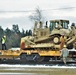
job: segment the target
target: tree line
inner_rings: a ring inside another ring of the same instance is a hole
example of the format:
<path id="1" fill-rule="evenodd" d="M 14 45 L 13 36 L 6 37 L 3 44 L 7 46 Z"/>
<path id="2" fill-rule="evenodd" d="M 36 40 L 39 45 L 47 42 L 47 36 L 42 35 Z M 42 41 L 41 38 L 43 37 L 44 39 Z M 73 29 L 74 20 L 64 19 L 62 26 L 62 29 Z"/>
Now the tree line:
<path id="1" fill-rule="evenodd" d="M 14 47 L 20 47 L 20 42 L 22 37 L 28 36 L 32 36 L 32 30 L 26 30 L 26 32 L 23 28 L 21 32 L 19 29 L 19 28 L 18 24 L 14 25 L 16 24 L 12 25 L 12 29 L 7 28 L 4 30 L 1 25 L 0 28 L 0 50 L 1 48 L 1 39 L 5 34 L 6 36 L 6 43 L 7 49 Z"/>
<path id="2" fill-rule="evenodd" d="M 26 30 L 26 32 L 23 28 L 21 32 L 19 29 L 19 28 L 18 24 L 14 24 L 13 26 L 12 24 L 12 29 L 7 28 L 4 30 L 0 25 L 0 40 L 5 34 L 7 38 L 6 39 L 6 43 L 7 49 L 14 47 L 20 47 L 20 42 L 22 37 L 28 36 L 32 36 L 32 30 Z M 39 22 L 42 21 L 43 23 L 44 19 L 44 16 L 43 18 L 42 12 L 38 6 L 35 11 L 35 13 L 33 13 L 34 15 L 29 16 L 30 20 L 35 21 L 33 22 L 37 21 Z M 0 41 L 0 50 L 1 48 L 1 39 Z"/>

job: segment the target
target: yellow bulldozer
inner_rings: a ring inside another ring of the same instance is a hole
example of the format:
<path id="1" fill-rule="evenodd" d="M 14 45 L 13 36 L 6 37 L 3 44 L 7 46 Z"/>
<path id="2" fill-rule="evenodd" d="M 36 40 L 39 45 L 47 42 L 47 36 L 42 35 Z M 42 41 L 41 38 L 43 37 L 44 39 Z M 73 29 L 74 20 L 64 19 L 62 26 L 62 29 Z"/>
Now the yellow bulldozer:
<path id="1" fill-rule="evenodd" d="M 60 42 L 61 44 L 60 39 L 61 35 L 64 34 L 66 39 L 65 44 L 69 50 L 75 48 L 76 48 L 76 28 L 74 23 L 72 23 L 72 24 L 69 29 L 69 20 L 63 20 L 59 19 L 61 20 L 50 20 L 50 22 L 49 27 L 46 21 L 46 23 L 44 27 L 43 28 L 43 23 L 41 22 L 37 23 L 39 22 L 35 22 L 34 29 L 33 27 L 33 32 L 32 36 L 28 36 L 21 38 L 21 44 L 20 46 L 22 50 L 26 50 L 26 54 L 25 52 L 26 58 L 30 59 L 30 55 L 32 57 L 31 59 L 35 58 L 33 59 L 35 60 L 36 58 L 36 61 L 41 61 L 45 58 L 49 60 L 50 59 L 55 59 L 53 58 L 59 59 L 60 55 Z M 75 59 L 76 55 L 76 51 L 71 50 L 69 54 L 69 57 L 73 58 L 74 57 Z M 29 50 L 29 55 L 28 53 Z"/>
<path id="2" fill-rule="evenodd" d="M 28 48 L 30 47 L 33 48 L 37 47 L 35 48 L 40 47 L 38 48 L 43 47 L 45 48 L 46 46 L 46 48 L 49 47 L 53 49 L 59 48 L 60 46 L 59 47 L 60 43 L 60 38 L 62 34 L 64 34 L 66 39 L 66 41 L 65 41 L 68 48 L 70 49 L 71 48 L 75 48 L 76 46 L 75 47 L 76 41 L 75 42 L 76 38 L 76 28 L 74 24 L 71 25 L 70 30 L 69 27 L 69 20 L 50 20 L 50 24 L 48 27 L 47 23 L 47 21 L 45 26 L 44 28 L 42 22 L 39 23 L 39 25 L 36 21 L 35 24 L 33 31 L 33 35 L 31 36 L 27 36 L 22 38 L 21 41 L 21 49 Z M 25 45 L 23 45 L 24 42 Z"/>

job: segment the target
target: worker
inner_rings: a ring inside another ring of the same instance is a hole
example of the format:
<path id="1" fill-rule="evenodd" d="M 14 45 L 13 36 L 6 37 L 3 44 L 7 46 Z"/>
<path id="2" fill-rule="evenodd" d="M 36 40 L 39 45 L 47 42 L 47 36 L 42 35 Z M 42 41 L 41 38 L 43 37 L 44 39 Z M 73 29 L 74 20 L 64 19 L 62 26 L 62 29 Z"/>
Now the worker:
<path id="1" fill-rule="evenodd" d="M 1 38 L 2 50 L 6 50 L 6 36 L 5 35 Z"/>
<path id="2" fill-rule="evenodd" d="M 62 50 L 61 51 L 61 56 L 63 59 L 64 64 L 66 65 L 67 58 L 69 54 L 69 52 L 67 48 L 66 49 L 66 45 L 64 45 Z"/>
<path id="3" fill-rule="evenodd" d="M 65 43 L 66 39 L 63 33 L 62 36 L 60 38 L 60 43 L 61 41 L 60 46 L 60 51 L 62 49 Z"/>

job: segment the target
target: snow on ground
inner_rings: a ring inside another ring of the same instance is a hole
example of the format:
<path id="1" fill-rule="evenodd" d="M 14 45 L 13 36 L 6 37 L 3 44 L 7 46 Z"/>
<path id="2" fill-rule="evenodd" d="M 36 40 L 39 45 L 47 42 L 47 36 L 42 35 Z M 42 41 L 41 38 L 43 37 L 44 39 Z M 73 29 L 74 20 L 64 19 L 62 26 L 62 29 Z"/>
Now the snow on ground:
<path id="1" fill-rule="evenodd" d="M 7 67 L 12 68 L 10 67 L 15 68 L 13 67 L 18 68 L 18 67 L 23 68 L 76 68 L 76 66 L 70 66 L 66 65 L 68 66 L 62 65 L 64 66 L 55 65 L 51 66 L 41 65 L 12 65 L 4 64 L 0 64 L 0 67 Z"/>
<path id="2" fill-rule="evenodd" d="M 36 75 L 38 74 L 32 73 L 0 73 L 0 75 Z"/>

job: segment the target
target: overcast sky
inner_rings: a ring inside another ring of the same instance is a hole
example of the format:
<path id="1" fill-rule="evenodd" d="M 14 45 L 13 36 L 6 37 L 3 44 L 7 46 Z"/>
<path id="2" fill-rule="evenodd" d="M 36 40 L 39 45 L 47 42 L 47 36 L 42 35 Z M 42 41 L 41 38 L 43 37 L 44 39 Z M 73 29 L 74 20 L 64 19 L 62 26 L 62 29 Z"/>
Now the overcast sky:
<path id="1" fill-rule="evenodd" d="M 13 23 L 14 24 L 18 24 L 20 29 L 20 31 L 23 27 L 26 31 L 26 29 L 31 29 L 33 27 L 33 23 L 30 21 L 29 16 L 33 14 L 33 12 L 31 12 L 31 10 L 35 10 L 37 7 L 38 5 L 41 10 L 45 10 L 46 11 L 42 11 L 43 15 L 46 21 L 47 19 L 48 21 L 54 19 L 66 19 L 71 21 L 69 22 L 75 22 L 76 24 L 76 0 L 0 0 L 0 27 L 1 25 L 3 29 L 4 27 L 4 29 L 8 27 L 8 28 L 12 28 Z M 28 11 L 30 12 L 22 12 L 23 11 Z M 10 12 L 8 11 L 15 11 L 15 12 Z M 17 11 L 19 11 L 21 12 L 17 12 L 16 12 Z M 64 9 L 67 8 L 69 9 Z M 5 12 L 6 10 L 7 12 Z M 63 9 L 60 9 L 61 8 Z"/>

